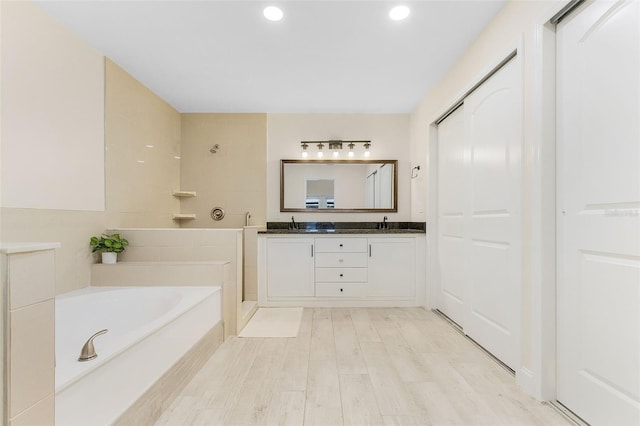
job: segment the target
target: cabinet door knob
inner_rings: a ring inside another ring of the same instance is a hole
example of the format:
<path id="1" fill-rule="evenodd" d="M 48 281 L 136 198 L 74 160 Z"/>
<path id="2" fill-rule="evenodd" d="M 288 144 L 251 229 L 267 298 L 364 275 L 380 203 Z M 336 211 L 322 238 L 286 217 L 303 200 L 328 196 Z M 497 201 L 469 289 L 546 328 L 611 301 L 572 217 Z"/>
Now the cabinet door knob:
<path id="1" fill-rule="evenodd" d="M 341 287 L 340 291 L 343 292 L 343 289 Z"/>
<path id="2" fill-rule="evenodd" d="M 342 272 L 339 276 L 342 277 L 343 277 L 343 276 Z"/>
<path id="3" fill-rule="evenodd" d="M 343 247 L 343 244 L 339 244 L 339 247 Z"/>

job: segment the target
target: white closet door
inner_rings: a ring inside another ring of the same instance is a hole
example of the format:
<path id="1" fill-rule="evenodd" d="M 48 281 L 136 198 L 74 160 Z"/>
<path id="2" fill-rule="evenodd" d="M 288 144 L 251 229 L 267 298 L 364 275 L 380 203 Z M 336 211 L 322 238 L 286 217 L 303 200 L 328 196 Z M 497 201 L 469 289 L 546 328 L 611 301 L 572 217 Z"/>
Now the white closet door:
<path id="1" fill-rule="evenodd" d="M 469 162 L 466 185 L 466 209 L 468 240 L 465 249 L 468 262 L 466 274 L 467 286 L 466 304 L 468 308 L 464 324 L 464 332 L 514 370 L 517 364 L 521 307 L 519 296 L 522 283 L 520 203 L 521 181 L 521 91 L 519 61 L 515 57 L 465 99 L 465 142 L 467 146 Z"/>
<path id="2" fill-rule="evenodd" d="M 464 100 L 464 105 L 439 124 L 438 133 L 438 260 L 440 275 L 438 308 L 460 325 L 465 333 L 511 368 L 516 369 L 518 354 L 521 302 L 519 298 L 522 280 L 521 259 L 520 202 L 521 180 L 521 93 L 519 62 L 516 58 L 505 65 Z"/>
<path id="3" fill-rule="evenodd" d="M 459 325 L 464 328 L 465 304 L 465 216 L 465 190 L 464 179 L 465 166 L 464 155 L 465 151 L 464 140 L 464 107 L 461 106 L 441 122 L 438 126 L 438 225 L 437 229 L 438 263 L 440 275 L 440 285 L 437 303 L 437 308 Z"/>
<path id="4" fill-rule="evenodd" d="M 640 106 L 640 1 L 624 1 L 591 1 L 560 23 L 557 30 L 557 128 L 558 202 L 557 399 L 592 425 L 640 425 Z"/>

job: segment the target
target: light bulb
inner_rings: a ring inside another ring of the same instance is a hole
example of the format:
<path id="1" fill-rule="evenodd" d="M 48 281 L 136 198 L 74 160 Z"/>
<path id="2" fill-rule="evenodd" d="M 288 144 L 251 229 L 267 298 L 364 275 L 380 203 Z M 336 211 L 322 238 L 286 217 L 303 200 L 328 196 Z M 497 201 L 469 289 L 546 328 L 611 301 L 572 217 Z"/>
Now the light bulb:
<path id="1" fill-rule="evenodd" d="M 349 158 L 350 157 L 353 157 L 354 155 L 353 149 L 352 151 L 351 149 L 348 153 Z"/>
<path id="2" fill-rule="evenodd" d="M 270 7 L 266 7 L 263 11 L 263 16 L 264 14 L 265 18 L 271 21 L 280 21 L 283 17 L 283 11 L 279 8 L 275 6 L 268 6 Z"/>
<path id="3" fill-rule="evenodd" d="M 336 150 L 334 150 L 333 153 L 333 157 L 337 157 L 339 156 L 339 152 Z"/>
<path id="4" fill-rule="evenodd" d="M 308 152 L 307 151 L 303 151 L 302 153 L 302 157 L 305 158 L 309 157 L 308 156 Z"/>
<path id="5" fill-rule="evenodd" d="M 391 9 L 389 13 L 389 16 L 391 20 L 398 21 L 403 20 L 408 17 L 410 13 L 410 9 L 406 6 L 402 5 L 398 6 L 396 6 Z"/>
<path id="6" fill-rule="evenodd" d="M 370 151 L 368 150 L 366 150 L 364 154 L 365 157 L 369 157 L 370 155 Z"/>
<path id="7" fill-rule="evenodd" d="M 320 158 L 324 157 L 323 156 L 323 152 L 321 151 L 320 151 L 317 153 L 317 157 Z"/>

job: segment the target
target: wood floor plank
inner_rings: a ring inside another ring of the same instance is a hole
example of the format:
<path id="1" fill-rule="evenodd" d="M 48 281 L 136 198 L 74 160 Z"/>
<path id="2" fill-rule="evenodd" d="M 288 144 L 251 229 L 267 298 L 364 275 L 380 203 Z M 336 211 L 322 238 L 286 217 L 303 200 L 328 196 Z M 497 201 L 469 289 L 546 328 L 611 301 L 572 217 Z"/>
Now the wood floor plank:
<path id="1" fill-rule="evenodd" d="M 277 390 L 282 392 L 291 391 L 302 391 L 306 390 L 310 352 L 313 311 L 309 309 L 304 309 L 300 327 L 296 338 L 290 338 L 286 339 L 286 343 L 285 352 L 283 356 L 284 360 L 282 367 L 279 373 L 279 378 L 277 386 Z"/>
<path id="2" fill-rule="evenodd" d="M 305 391 L 284 391 L 278 392 L 272 396 L 265 421 L 263 424 L 267 425 L 290 426 L 300 426 L 304 424 Z"/>
<path id="3" fill-rule="evenodd" d="M 384 425 L 369 376 L 365 374 L 339 374 L 340 390 L 344 423 L 346 425 Z"/>
<path id="4" fill-rule="evenodd" d="M 310 360 L 327 359 L 331 359 L 336 360 L 335 347 L 333 331 L 333 325 L 331 317 L 331 309 L 314 309 L 311 327 Z"/>
<path id="5" fill-rule="evenodd" d="M 371 321 L 369 314 L 375 311 L 368 310 L 365 308 L 350 308 L 350 313 L 359 342 L 381 342 L 381 339 Z"/>
<path id="6" fill-rule="evenodd" d="M 258 425 L 264 423 L 274 390 L 279 377 L 278 373 L 281 369 L 283 364 L 283 356 L 286 343 L 286 339 L 265 339 L 262 343 L 261 350 L 256 356 L 242 385 L 240 390 L 237 394 L 233 405 L 224 418 L 224 424 L 251 425 Z"/>
<path id="7" fill-rule="evenodd" d="M 415 382 L 407 385 L 411 394 L 412 399 L 419 409 L 427 413 L 429 423 L 435 425 L 465 425 L 465 423 L 459 415 L 449 399 L 444 393 L 442 388 L 439 384 L 431 382 Z M 477 423 L 470 423 L 475 425 Z"/>
<path id="8" fill-rule="evenodd" d="M 332 317 L 335 349 L 338 372 L 340 374 L 367 374 L 367 368 L 364 361 L 353 324 L 349 311 L 342 309 L 332 311 Z"/>
<path id="9" fill-rule="evenodd" d="M 383 343 L 371 342 L 360 342 L 361 347 L 379 407 L 381 415 L 408 415 L 413 414 L 416 410 L 404 384 L 393 366 L 390 358 Z"/>
<path id="10" fill-rule="evenodd" d="M 342 425 L 342 403 L 340 397 L 340 388 L 335 359 L 327 358 L 310 359 L 309 364 L 309 377 L 307 387 L 304 423 L 306 425 L 316 425 L 320 426 L 335 425 Z"/>
<path id="11" fill-rule="evenodd" d="M 442 394 L 450 403 L 451 407 L 457 412 L 458 416 L 464 424 L 476 423 L 490 425 L 500 423 L 499 418 L 487 405 L 481 396 L 449 362 L 442 354 L 418 354 L 422 357 L 424 367 L 428 370 L 433 382 L 437 383 Z"/>
<path id="12" fill-rule="evenodd" d="M 518 388 L 513 377 L 473 343 L 436 314 L 421 308 L 319 308 L 304 310 L 297 337 L 271 339 L 233 338 L 226 340 L 161 416 L 156 426 L 218 425 L 412 425 L 551 425 L 566 426 L 571 424 L 551 408 L 536 401 Z"/>

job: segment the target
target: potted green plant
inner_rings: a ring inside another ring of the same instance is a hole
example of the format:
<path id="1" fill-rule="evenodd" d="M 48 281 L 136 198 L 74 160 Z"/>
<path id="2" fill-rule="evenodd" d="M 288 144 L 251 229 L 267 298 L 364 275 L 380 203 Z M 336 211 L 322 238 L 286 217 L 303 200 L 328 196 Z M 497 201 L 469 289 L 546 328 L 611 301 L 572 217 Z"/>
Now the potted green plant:
<path id="1" fill-rule="evenodd" d="M 126 239 L 122 238 L 119 234 L 116 233 L 111 235 L 103 234 L 99 237 L 92 236 L 90 240 L 90 245 L 92 249 L 92 253 L 98 252 L 102 252 L 102 264 L 115 264 L 117 261 L 117 254 L 123 252 L 129 243 Z"/>

